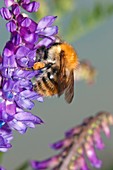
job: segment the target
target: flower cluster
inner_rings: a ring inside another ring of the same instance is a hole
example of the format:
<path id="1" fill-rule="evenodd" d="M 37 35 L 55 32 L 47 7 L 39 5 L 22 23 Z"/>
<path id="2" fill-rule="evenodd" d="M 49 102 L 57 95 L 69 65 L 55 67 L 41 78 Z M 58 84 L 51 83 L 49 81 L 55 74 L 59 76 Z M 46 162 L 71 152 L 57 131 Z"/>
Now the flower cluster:
<path id="1" fill-rule="evenodd" d="M 43 161 L 36 161 L 34 160 L 30 161 L 30 163 L 33 169 L 38 170 L 44 169 L 59 170 L 89 170 L 88 166 L 85 160 L 85 154 L 89 160 L 91 165 L 96 168 L 100 168 L 102 164 L 102 161 L 98 159 L 94 148 L 97 148 L 98 150 L 102 150 L 105 146 L 103 142 L 101 137 L 100 132 L 103 131 L 107 137 L 110 137 L 110 132 L 109 125 L 113 125 L 113 117 L 110 113 L 106 112 L 100 112 L 94 117 L 90 117 L 84 120 L 82 124 L 75 127 L 71 129 L 65 133 L 65 138 L 51 145 L 53 149 L 57 150 L 61 149 L 61 151 L 59 154 L 47 159 Z"/>
<path id="2" fill-rule="evenodd" d="M 35 76 L 39 76 L 39 70 L 35 71 L 31 69 L 34 64 L 36 60 L 36 52 L 39 47 L 43 45 L 47 46 L 55 41 L 54 35 L 57 34 L 58 30 L 57 26 L 54 26 L 53 24 L 57 16 L 47 16 L 43 18 L 37 23 L 26 15 L 26 14 L 21 12 L 21 8 L 28 12 L 36 12 L 38 9 L 40 4 L 38 2 L 27 0 L 4 0 L 5 6 L 0 9 L 0 13 L 1 17 L 7 21 L 6 26 L 7 29 L 10 34 L 10 38 L 7 42 L 0 57 L 0 140 L 0 151 L 6 152 L 11 146 L 10 141 L 13 137 L 12 134 L 12 130 L 16 130 L 23 134 L 27 131 L 27 127 L 34 128 L 36 124 L 40 124 L 44 122 L 37 116 L 33 115 L 30 111 L 34 106 L 33 100 L 37 100 L 42 103 L 43 99 L 40 95 L 33 91 L 33 85 L 31 79 Z"/>

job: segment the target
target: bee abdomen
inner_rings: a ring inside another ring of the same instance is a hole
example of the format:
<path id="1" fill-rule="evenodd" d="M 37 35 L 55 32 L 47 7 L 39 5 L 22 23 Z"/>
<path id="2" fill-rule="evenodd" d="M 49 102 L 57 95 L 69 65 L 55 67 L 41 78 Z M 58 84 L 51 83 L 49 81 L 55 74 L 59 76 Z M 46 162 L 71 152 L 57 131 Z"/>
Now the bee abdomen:
<path id="1" fill-rule="evenodd" d="M 57 87 L 56 76 L 51 74 L 50 72 L 47 72 L 47 74 L 44 74 L 41 78 L 40 76 L 36 83 L 34 87 L 34 89 L 35 91 L 43 96 L 52 96 L 58 93 Z"/>

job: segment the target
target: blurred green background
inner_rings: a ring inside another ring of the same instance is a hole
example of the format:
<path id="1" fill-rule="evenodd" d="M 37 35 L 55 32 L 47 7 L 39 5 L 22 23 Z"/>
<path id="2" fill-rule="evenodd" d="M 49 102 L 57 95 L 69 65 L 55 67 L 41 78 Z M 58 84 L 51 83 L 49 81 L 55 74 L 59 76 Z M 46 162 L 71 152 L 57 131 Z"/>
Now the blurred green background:
<path id="1" fill-rule="evenodd" d="M 95 84 L 91 86 L 88 85 L 84 82 L 75 82 L 75 97 L 73 102 L 69 105 L 65 102 L 63 96 L 59 99 L 55 97 L 45 99 L 44 103 L 36 103 L 36 107 L 34 108 L 33 113 L 38 115 L 44 120 L 45 124 L 37 127 L 33 130 L 29 129 L 25 135 L 21 135 L 14 131 L 14 139 L 12 143 L 13 146 L 11 150 L 4 154 L 3 161 L 2 165 L 8 169 L 6 170 L 13 170 L 26 160 L 33 159 L 42 160 L 57 153 L 49 148 L 49 144 L 50 144 L 62 138 L 65 131 L 78 124 L 81 123 L 84 118 L 88 116 L 93 115 L 99 111 L 104 110 L 113 113 L 113 75 L 112 77 L 113 67 L 113 0 L 40 0 L 41 4 L 40 8 L 38 13 L 31 16 L 38 22 L 40 18 L 46 15 L 54 15 L 58 16 L 57 20 L 55 23 L 59 28 L 59 32 L 61 36 L 65 40 L 73 45 L 77 51 L 80 59 L 88 59 L 97 69 L 98 75 Z M 111 128 L 111 137 L 108 141 L 103 135 L 103 137 L 106 147 L 103 151 L 98 152 L 99 158 L 103 160 L 103 166 L 102 170 L 113 170 L 113 128 Z M 5 23 L 0 17 L 0 38 L 1 42 L 0 46 L 1 52 L 3 47 L 9 36 L 5 29 Z M 4 6 L 3 5 L 3 1 L 0 1 L 0 7 Z M 91 170 L 94 169 L 90 167 Z"/>

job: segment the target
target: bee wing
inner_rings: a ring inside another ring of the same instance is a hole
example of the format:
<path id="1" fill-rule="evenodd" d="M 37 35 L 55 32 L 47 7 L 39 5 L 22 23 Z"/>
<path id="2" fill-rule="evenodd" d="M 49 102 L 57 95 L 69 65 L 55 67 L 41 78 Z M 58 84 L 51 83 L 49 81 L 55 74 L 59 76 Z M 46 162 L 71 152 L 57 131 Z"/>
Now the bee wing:
<path id="1" fill-rule="evenodd" d="M 58 95 L 59 97 L 63 94 L 65 89 L 66 89 L 67 85 L 66 87 L 66 73 L 65 66 L 65 62 L 62 56 L 60 58 L 60 68 L 58 72 Z"/>
<path id="2" fill-rule="evenodd" d="M 71 71 L 69 77 L 67 84 L 68 85 L 65 91 L 65 100 L 68 102 L 66 103 L 71 103 L 74 96 L 74 75 L 73 71 Z"/>

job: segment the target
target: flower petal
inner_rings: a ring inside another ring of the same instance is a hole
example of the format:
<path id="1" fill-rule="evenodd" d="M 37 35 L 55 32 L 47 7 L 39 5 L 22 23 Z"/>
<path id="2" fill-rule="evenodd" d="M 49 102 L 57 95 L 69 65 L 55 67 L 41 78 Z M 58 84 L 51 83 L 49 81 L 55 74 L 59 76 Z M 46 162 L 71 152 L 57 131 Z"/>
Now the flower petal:
<path id="1" fill-rule="evenodd" d="M 23 2 L 22 6 L 26 11 L 31 12 L 37 12 L 38 8 L 40 7 L 40 3 L 33 1 L 30 3 L 28 3 L 24 4 Z"/>
<path id="2" fill-rule="evenodd" d="M 56 20 L 57 16 L 47 16 L 43 18 L 38 22 L 37 30 L 40 30 L 44 28 L 52 25 L 55 20 Z"/>
<path id="3" fill-rule="evenodd" d="M 3 19 L 10 20 L 12 16 L 8 8 L 3 7 L 3 8 L 0 9 L 0 14 Z"/>
<path id="4" fill-rule="evenodd" d="M 26 112 L 22 111 L 24 112 L 20 112 L 16 114 L 15 115 L 15 119 L 19 121 L 26 122 L 24 121 L 28 122 L 26 121 L 31 122 L 34 124 L 40 124 L 44 122 L 38 117 L 34 115 L 29 112 Z"/>
<path id="5" fill-rule="evenodd" d="M 8 7 L 12 6 L 15 2 L 14 0 L 4 0 L 6 7 Z"/>
<path id="6" fill-rule="evenodd" d="M 9 21 L 6 25 L 7 29 L 9 32 L 13 32 L 17 30 L 16 29 L 17 27 L 15 22 L 16 21 L 13 20 Z"/>

